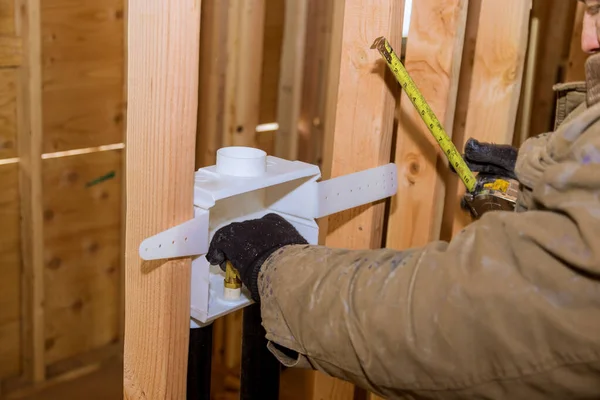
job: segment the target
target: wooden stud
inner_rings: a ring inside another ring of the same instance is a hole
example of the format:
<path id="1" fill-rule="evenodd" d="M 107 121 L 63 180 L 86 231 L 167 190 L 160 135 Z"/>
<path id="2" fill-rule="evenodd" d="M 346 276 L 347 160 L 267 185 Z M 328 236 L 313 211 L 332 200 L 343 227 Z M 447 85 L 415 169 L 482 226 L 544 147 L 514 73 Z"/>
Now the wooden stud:
<path id="1" fill-rule="evenodd" d="M 125 152 L 123 152 L 121 163 L 122 178 L 121 183 L 121 210 L 121 228 L 120 243 L 121 247 L 120 268 L 120 281 L 119 285 L 120 289 L 119 307 L 120 311 L 119 322 L 119 342 L 122 346 L 124 342 L 125 326 L 125 260 L 126 236 L 126 213 L 127 205 L 126 190 L 127 190 L 125 177 L 126 165 L 126 161 Z M 127 75 L 128 67 L 127 63 L 128 57 L 128 39 L 126 34 L 123 34 L 123 93 L 124 105 L 123 110 L 124 120 L 127 121 L 127 111 L 126 100 L 128 97 L 128 79 Z M 128 10 L 128 1 L 123 0 L 123 19 L 124 23 L 123 32 L 127 32 Z M 122 139 L 125 144 L 126 141 L 126 124 L 123 124 Z"/>
<path id="2" fill-rule="evenodd" d="M 140 242 L 145 238 L 191 219 L 193 215 L 194 158 L 197 114 L 199 53 L 200 0 L 169 1 L 151 0 L 130 0 L 128 8 L 128 32 L 129 48 L 128 71 L 127 171 L 126 264 L 126 318 L 124 352 L 124 396 L 128 399 L 148 398 L 157 399 L 186 398 L 186 370 L 190 323 L 190 258 L 145 262 L 140 259 L 138 249 Z"/>
<path id="3" fill-rule="evenodd" d="M 482 1 L 480 7 L 473 67 L 469 85 L 468 106 L 463 140 L 473 137 L 481 141 L 502 144 L 512 143 L 521 88 L 527 43 L 531 0 L 510 0 L 500 3 L 493 1 Z M 446 226 L 444 239 L 447 239 L 470 223 L 470 216 L 459 208 L 460 200 L 465 193 L 464 185 L 456 180 L 458 186 L 448 187 L 445 213 L 454 216 L 445 218 L 447 223 L 452 222 L 452 227 Z M 462 152 L 464 144 L 455 142 L 455 146 Z"/>
<path id="4" fill-rule="evenodd" d="M 259 122 L 263 64 L 264 29 L 266 10 L 266 0 L 228 0 L 226 40 L 226 50 L 225 104 L 222 146 L 241 146 L 260 147 L 257 138 L 256 127 Z M 241 352 L 242 310 L 226 315 L 224 321 L 225 332 L 224 343 L 224 355 L 223 360 L 229 372 L 238 378 L 240 370 Z"/>
<path id="5" fill-rule="evenodd" d="M 224 135 L 225 101 L 225 94 L 227 54 L 228 20 L 229 0 L 202 0 L 200 37 L 199 98 L 195 169 L 216 164 L 216 151 L 222 146 Z M 220 318 L 213 322 L 212 383 L 212 391 L 216 393 L 223 386 L 223 382 L 227 377 L 227 373 L 223 371 L 224 367 L 224 356 L 226 352 L 225 339 L 225 332 L 226 318 Z"/>
<path id="6" fill-rule="evenodd" d="M 279 88 L 280 65 L 281 61 L 284 32 L 285 16 L 285 4 L 287 0 L 265 0 L 265 14 L 263 38 L 263 47 L 260 100 L 259 124 L 263 124 L 272 123 L 277 121 L 277 108 Z M 259 133 L 259 141 L 266 141 L 260 137 L 263 133 L 271 136 L 268 146 L 272 149 L 274 149 L 274 135 L 270 131 Z M 268 154 L 272 154 L 274 150 L 270 150 Z"/>
<path id="7" fill-rule="evenodd" d="M 324 164 L 324 177 L 334 177 L 385 164 L 390 161 L 394 113 L 398 89 L 387 67 L 376 50 L 369 49 L 377 37 L 385 35 L 391 43 L 401 43 L 403 1 L 387 0 L 348 0 L 335 2 L 329 83 L 332 93 L 328 93 L 328 125 L 330 138 L 326 140 L 326 146 L 330 151 L 330 157 Z M 378 248 L 382 245 L 384 201 L 336 214 L 328 218 L 326 236 L 323 244 L 331 247 L 360 248 Z M 312 384 L 312 399 L 351 399 L 354 394 L 354 385 L 315 372 Z"/>
<path id="8" fill-rule="evenodd" d="M 19 5 L 20 33 L 23 42 L 27 44 L 23 59 L 18 96 L 18 131 L 20 167 L 20 177 L 19 181 L 21 197 L 23 277 L 23 318 L 25 325 L 23 332 L 24 346 L 23 358 L 26 377 L 36 383 L 42 382 L 45 378 L 44 285 L 44 276 L 42 186 L 42 95 L 40 0 L 22 0 Z"/>
<path id="9" fill-rule="evenodd" d="M 521 97 L 521 102 L 517 118 L 517 124 L 513 138 L 513 145 L 517 147 L 521 146 L 525 140 L 531 136 L 530 129 L 531 117 L 534 105 L 533 102 L 533 94 L 537 56 L 537 52 L 539 40 L 539 19 L 533 15 L 530 21 L 529 41 L 527 48 L 527 57 L 524 72 Z"/>
<path id="10" fill-rule="evenodd" d="M 259 121 L 261 80 L 263 49 L 263 40 L 265 9 L 265 0 L 229 0 L 227 43 L 227 61 L 225 103 L 226 112 L 225 117 L 223 146 L 256 146 L 256 127 Z"/>
<path id="11" fill-rule="evenodd" d="M 228 0 L 203 0 L 201 17 L 200 74 L 200 83 L 197 144 L 196 149 L 196 168 L 214 165 L 216 161 L 216 151 L 221 147 L 223 138 L 224 108 L 224 91 L 226 79 L 227 47 L 227 20 Z"/>
<path id="12" fill-rule="evenodd" d="M 386 241 L 387 248 L 403 249 L 420 246 L 439 238 L 445 193 L 443 173 L 448 170 L 448 161 L 405 92 L 402 91 L 396 141 L 395 160 L 398 167 L 399 190 L 392 199 Z M 410 28 L 407 41 L 405 64 L 407 70 L 450 137 L 454 117 L 466 23 L 468 1 L 464 0 L 421 0 L 413 3 Z"/>
<path id="13" fill-rule="evenodd" d="M 475 58 L 475 53 L 477 41 L 477 33 L 480 27 L 479 22 L 482 0 L 469 0 L 464 43 L 456 105 L 452 139 L 458 150 L 462 153 L 462 146 L 464 146 L 464 140 L 466 121 L 469 102 L 469 97 L 471 93 L 471 81 Z M 445 177 L 446 179 L 446 195 L 444 199 L 444 208 L 440 238 L 443 240 L 451 240 L 456 207 L 458 206 L 457 199 L 455 195 L 458 189 L 458 183 L 463 184 L 455 173 L 447 173 Z"/>
<path id="14" fill-rule="evenodd" d="M 533 95 L 533 104 L 535 104 L 535 112 L 531 115 L 530 130 L 530 135 L 536 135 L 553 130 L 555 101 L 555 94 L 552 88 L 553 84 L 560 82 L 564 73 L 565 62 L 568 56 L 571 34 L 578 1 L 550 0 L 534 0 L 533 5 L 533 15 L 539 19 L 539 43 L 537 48 L 538 58 L 536 62 L 536 68 Z M 505 21 L 498 15 L 493 21 L 496 23 Z M 514 25 L 503 23 L 509 28 L 514 29 Z M 523 3 L 529 4 L 531 0 Z"/>
<path id="15" fill-rule="evenodd" d="M 298 153 L 298 126 L 302 95 L 304 64 L 308 6 L 308 0 L 285 0 L 284 32 L 280 68 L 280 75 L 278 99 L 278 109 L 277 120 L 279 128 L 275 138 L 275 156 L 290 160 L 296 160 Z"/>
<path id="16" fill-rule="evenodd" d="M 308 26 L 306 30 L 304 66 L 303 75 L 303 84 L 298 125 L 298 147 L 297 158 L 302 161 L 321 166 L 323 161 L 323 147 L 326 111 L 327 74 L 331 57 L 330 53 L 331 41 L 331 30 L 333 18 L 333 2 L 325 2 L 321 0 L 309 0 L 307 22 Z"/>

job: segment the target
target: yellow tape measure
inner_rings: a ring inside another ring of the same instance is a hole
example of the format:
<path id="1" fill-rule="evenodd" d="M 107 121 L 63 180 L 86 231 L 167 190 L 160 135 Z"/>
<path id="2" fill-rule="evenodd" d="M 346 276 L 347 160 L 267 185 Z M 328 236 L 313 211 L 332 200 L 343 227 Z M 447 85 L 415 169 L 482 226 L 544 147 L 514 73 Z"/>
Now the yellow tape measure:
<path id="1" fill-rule="evenodd" d="M 474 191 L 476 184 L 476 180 L 473 174 L 443 128 L 441 124 L 421 93 L 387 40 L 383 37 L 379 37 L 374 42 L 370 49 L 377 49 L 385 60 L 399 83 L 405 91 L 421 117 L 447 157 L 469 192 Z"/>

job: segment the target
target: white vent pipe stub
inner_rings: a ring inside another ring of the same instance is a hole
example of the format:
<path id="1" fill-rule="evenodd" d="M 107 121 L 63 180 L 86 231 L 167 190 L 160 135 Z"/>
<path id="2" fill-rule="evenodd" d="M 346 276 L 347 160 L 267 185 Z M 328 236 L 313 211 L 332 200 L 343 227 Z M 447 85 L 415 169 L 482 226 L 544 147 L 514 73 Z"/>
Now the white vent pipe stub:
<path id="1" fill-rule="evenodd" d="M 267 163 L 267 155 L 265 151 L 254 148 L 238 146 L 223 147 L 217 151 L 216 164 L 216 172 L 225 175 L 241 177 L 254 177 L 263 175 L 266 171 Z"/>

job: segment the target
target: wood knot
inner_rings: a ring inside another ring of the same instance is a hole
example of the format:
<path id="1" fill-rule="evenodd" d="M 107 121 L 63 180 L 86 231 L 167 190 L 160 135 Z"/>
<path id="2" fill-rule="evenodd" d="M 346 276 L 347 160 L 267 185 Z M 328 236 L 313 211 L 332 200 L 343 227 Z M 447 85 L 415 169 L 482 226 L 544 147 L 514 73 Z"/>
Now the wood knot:
<path id="1" fill-rule="evenodd" d="M 75 183 L 78 181 L 79 177 L 78 173 L 75 171 L 68 171 L 65 175 L 66 180 L 70 183 Z"/>
<path id="2" fill-rule="evenodd" d="M 75 312 L 79 312 L 82 310 L 83 306 L 83 302 L 81 299 L 77 299 L 71 306 L 71 309 Z"/>
<path id="3" fill-rule="evenodd" d="M 47 338 L 45 341 L 45 350 L 49 350 L 51 349 L 55 346 L 56 340 L 53 338 Z"/>
<path id="4" fill-rule="evenodd" d="M 416 154 L 412 154 L 407 157 L 406 164 L 407 165 L 406 172 L 406 178 L 410 185 L 415 184 L 419 174 L 420 174 L 421 166 L 418 158 Z"/>
<path id="5" fill-rule="evenodd" d="M 517 77 L 517 68 L 515 65 L 511 65 L 510 67 L 505 70 L 503 77 L 503 82 L 505 87 L 509 87 L 514 84 L 515 81 Z"/>
<path id="6" fill-rule="evenodd" d="M 47 264 L 48 268 L 52 270 L 56 270 L 61 267 L 62 261 L 62 260 L 58 257 L 53 257 Z"/>
<path id="7" fill-rule="evenodd" d="M 96 242 L 91 242 L 87 247 L 88 252 L 93 254 L 97 252 L 99 248 L 99 244 Z"/>
<path id="8" fill-rule="evenodd" d="M 414 175 L 416 175 L 419 173 L 420 169 L 420 165 L 415 161 L 414 161 L 409 164 L 409 172 Z"/>
<path id="9" fill-rule="evenodd" d="M 53 220 L 54 216 L 55 216 L 53 211 L 51 210 L 45 210 L 44 213 L 44 220 L 49 221 Z"/>

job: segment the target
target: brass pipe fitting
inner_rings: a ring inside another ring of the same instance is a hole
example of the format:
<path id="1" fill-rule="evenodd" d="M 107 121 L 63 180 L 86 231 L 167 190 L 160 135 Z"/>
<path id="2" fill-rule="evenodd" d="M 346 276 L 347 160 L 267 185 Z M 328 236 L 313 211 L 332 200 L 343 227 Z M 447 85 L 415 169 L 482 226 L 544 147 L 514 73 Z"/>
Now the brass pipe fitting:
<path id="1" fill-rule="evenodd" d="M 239 299 L 241 293 L 242 283 L 238 272 L 233 266 L 230 261 L 226 261 L 226 266 L 224 282 L 224 296 L 226 299 L 233 300 Z"/>

